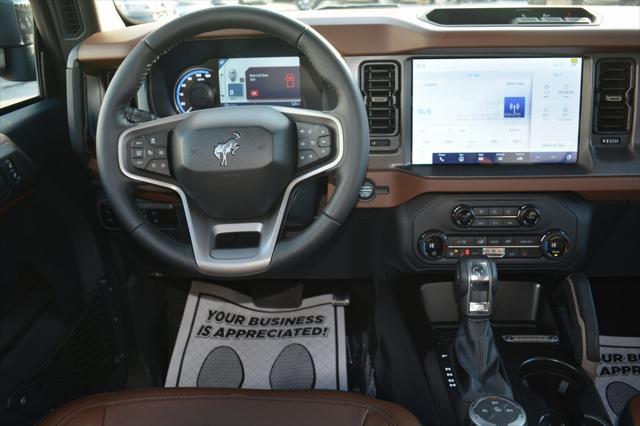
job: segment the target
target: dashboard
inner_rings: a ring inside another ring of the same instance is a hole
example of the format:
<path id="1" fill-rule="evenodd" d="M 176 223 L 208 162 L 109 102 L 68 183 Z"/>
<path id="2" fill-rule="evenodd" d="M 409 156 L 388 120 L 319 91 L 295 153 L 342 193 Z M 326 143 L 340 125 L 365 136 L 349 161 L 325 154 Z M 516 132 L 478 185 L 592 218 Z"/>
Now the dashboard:
<path id="1" fill-rule="evenodd" d="M 588 15 L 596 18 L 587 25 L 472 25 L 430 22 L 426 17 L 439 9 L 413 8 L 300 12 L 294 16 L 311 25 L 332 43 L 342 55 L 361 89 L 368 112 L 371 133 L 368 175 L 358 208 L 396 207 L 427 193 L 538 192 L 573 192 L 588 200 L 640 199 L 640 148 L 638 127 L 638 77 L 640 45 L 637 35 L 640 18 L 620 7 L 588 7 Z M 159 58 L 138 95 L 135 105 L 162 118 L 192 109 L 258 103 L 330 110 L 335 101 L 330 85 L 321 82 L 307 59 L 286 43 L 246 30 L 228 30 L 204 35 L 182 44 Z M 70 116 L 82 116 L 73 108 L 87 109 L 88 139 L 74 127 L 71 138 L 91 152 L 91 135 L 109 74 L 152 26 L 95 34 L 79 45 L 69 58 L 68 71 L 86 97 L 71 105 Z"/>

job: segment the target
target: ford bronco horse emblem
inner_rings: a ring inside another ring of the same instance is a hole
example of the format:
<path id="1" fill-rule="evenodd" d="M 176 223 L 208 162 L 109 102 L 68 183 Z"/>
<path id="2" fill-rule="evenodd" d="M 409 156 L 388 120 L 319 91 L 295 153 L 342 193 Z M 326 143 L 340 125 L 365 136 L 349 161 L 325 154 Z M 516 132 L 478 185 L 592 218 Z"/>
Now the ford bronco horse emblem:
<path id="1" fill-rule="evenodd" d="M 214 150 L 214 154 L 217 159 L 221 161 L 220 166 L 225 167 L 228 165 L 228 154 L 235 156 L 236 152 L 240 146 L 237 140 L 240 139 L 240 134 L 236 132 L 232 132 L 232 137 L 226 141 L 220 143 L 215 146 Z"/>

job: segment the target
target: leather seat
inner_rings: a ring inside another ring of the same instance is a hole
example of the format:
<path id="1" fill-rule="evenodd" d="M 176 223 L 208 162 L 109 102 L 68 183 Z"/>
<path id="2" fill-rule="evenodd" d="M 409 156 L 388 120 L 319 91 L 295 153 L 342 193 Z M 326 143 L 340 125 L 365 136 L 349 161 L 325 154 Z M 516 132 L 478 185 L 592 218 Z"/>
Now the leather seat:
<path id="1" fill-rule="evenodd" d="M 187 426 L 246 426 L 250 425 L 307 426 L 325 425 L 342 426 L 416 426 L 420 424 L 413 415 L 398 405 L 352 393 L 329 391 L 289 391 L 170 388 L 132 390 L 92 396 L 72 402 L 53 412 L 41 422 L 41 426 L 116 426 L 143 425 L 166 426 L 172 425 Z"/>
<path id="2" fill-rule="evenodd" d="M 621 416 L 619 426 L 640 426 L 640 395 L 638 395 L 629 400 Z"/>

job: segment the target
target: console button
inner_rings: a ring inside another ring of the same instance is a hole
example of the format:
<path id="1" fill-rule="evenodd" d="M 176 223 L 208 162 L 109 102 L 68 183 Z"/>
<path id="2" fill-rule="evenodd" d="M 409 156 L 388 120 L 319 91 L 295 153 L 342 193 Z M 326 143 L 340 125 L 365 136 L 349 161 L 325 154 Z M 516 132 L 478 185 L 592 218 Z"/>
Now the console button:
<path id="1" fill-rule="evenodd" d="M 525 205 L 520 208 L 518 212 L 518 219 L 522 226 L 528 227 L 532 227 L 536 225 L 540 222 L 541 216 L 540 212 L 535 206 L 531 205 Z"/>
<path id="2" fill-rule="evenodd" d="M 500 237 L 500 245 L 501 245 L 507 246 L 514 245 L 514 241 L 515 241 L 513 237 Z"/>
<path id="3" fill-rule="evenodd" d="M 503 226 L 508 227 L 515 227 L 519 226 L 519 225 L 518 221 L 514 218 L 513 219 L 509 218 L 505 219 L 501 219 L 503 220 Z"/>
<path id="4" fill-rule="evenodd" d="M 517 216 L 517 215 L 519 208 L 520 207 L 504 207 L 504 216 Z"/>
<path id="5" fill-rule="evenodd" d="M 472 226 L 475 227 L 488 227 L 488 220 L 483 218 L 475 218 L 473 223 Z"/>
<path id="6" fill-rule="evenodd" d="M 515 248 L 506 248 L 505 251 L 505 258 L 515 258 L 519 257 L 519 249 Z"/>
<path id="7" fill-rule="evenodd" d="M 473 209 L 471 207 L 464 205 L 459 205 L 453 210 L 452 215 L 452 219 L 455 224 L 461 227 L 468 227 L 472 225 L 474 221 L 474 217 L 475 217 Z"/>
<path id="8" fill-rule="evenodd" d="M 503 226 L 503 220 L 501 219 L 489 219 L 488 222 L 488 226 L 491 227 L 499 227 Z"/>
<path id="9" fill-rule="evenodd" d="M 488 237 L 487 244 L 487 245 L 492 246 L 501 246 L 502 244 L 502 238 L 500 237 Z"/>
<path id="10" fill-rule="evenodd" d="M 451 248 L 447 250 L 445 256 L 448 258 L 457 258 L 461 256 L 462 254 L 462 249 L 455 248 L 451 249 Z"/>
<path id="11" fill-rule="evenodd" d="M 562 257 L 566 255 L 569 249 L 569 240 L 565 233 L 561 231 L 550 231 L 545 234 L 542 238 L 541 242 L 541 246 L 544 253 L 548 258 L 557 259 Z"/>
<path id="12" fill-rule="evenodd" d="M 485 246 L 487 243 L 487 237 L 475 237 L 474 241 L 476 246 Z"/>
<path id="13" fill-rule="evenodd" d="M 538 237 L 526 236 L 520 236 L 516 237 L 516 245 L 521 246 L 538 246 L 540 241 Z"/>
<path id="14" fill-rule="evenodd" d="M 517 255 L 521 258 L 538 258 L 542 256 L 539 248 L 526 248 L 522 249 L 519 249 L 519 255 Z"/>
<path id="15" fill-rule="evenodd" d="M 501 207 L 490 207 L 489 210 L 489 215 L 492 216 L 503 216 L 504 214 L 504 209 Z"/>
<path id="16" fill-rule="evenodd" d="M 445 254 L 446 246 L 445 238 L 442 234 L 436 233 L 424 233 L 420 238 L 418 242 L 418 247 L 420 251 L 425 257 L 429 259 L 434 260 L 440 259 L 443 254 Z"/>
<path id="17" fill-rule="evenodd" d="M 487 216 L 489 213 L 489 208 L 487 207 L 474 207 L 474 213 L 478 216 Z"/>

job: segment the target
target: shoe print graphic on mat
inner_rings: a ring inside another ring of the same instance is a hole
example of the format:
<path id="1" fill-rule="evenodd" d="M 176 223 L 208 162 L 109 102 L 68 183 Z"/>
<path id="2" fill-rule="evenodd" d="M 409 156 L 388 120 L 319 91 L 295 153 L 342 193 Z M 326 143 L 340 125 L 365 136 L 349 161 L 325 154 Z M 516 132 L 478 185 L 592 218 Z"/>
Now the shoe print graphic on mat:
<path id="1" fill-rule="evenodd" d="M 623 382 L 613 382 L 608 385 L 606 389 L 606 395 L 607 401 L 613 412 L 619 417 L 620 417 L 628 401 L 633 397 L 639 394 L 640 391 L 634 387 Z"/>
<path id="2" fill-rule="evenodd" d="M 244 380 L 244 368 L 239 356 L 235 350 L 227 346 L 221 346 L 213 349 L 207 356 L 201 367 L 197 380 L 197 387 L 230 388 L 240 388 Z"/>
<path id="3" fill-rule="evenodd" d="M 315 366 L 311 355 L 305 346 L 295 343 L 289 345 L 283 349 L 277 357 L 271 369 L 269 377 L 271 388 L 275 390 L 310 389 L 314 389 L 316 378 Z"/>

